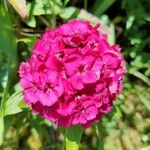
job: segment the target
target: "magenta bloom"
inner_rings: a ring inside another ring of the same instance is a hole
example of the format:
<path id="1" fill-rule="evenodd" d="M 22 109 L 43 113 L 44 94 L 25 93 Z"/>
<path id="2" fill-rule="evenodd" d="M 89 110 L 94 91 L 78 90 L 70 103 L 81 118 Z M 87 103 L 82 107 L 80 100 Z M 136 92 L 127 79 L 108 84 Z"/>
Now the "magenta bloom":
<path id="1" fill-rule="evenodd" d="M 111 111 L 113 102 L 122 90 L 122 79 L 126 71 L 124 65 L 124 60 L 120 52 L 120 49 L 118 45 L 110 45 L 107 41 L 106 35 L 98 32 L 98 26 L 95 27 L 91 26 L 89 22 L 80 20 L 73 20 L 57 28 L 46 31 L 41 38 L 35 43 L 31 57 L 27 62 L 23 62 L 20 66 L 19 72 L 21 80 L 21 85 L 24 90 L 24 101 L 29 104 L 34 112 L 62 127 L 68 127 L 79 124 L 85 127 L 89 127 L 93 123 L 97 121 L 105 114 Z"/>

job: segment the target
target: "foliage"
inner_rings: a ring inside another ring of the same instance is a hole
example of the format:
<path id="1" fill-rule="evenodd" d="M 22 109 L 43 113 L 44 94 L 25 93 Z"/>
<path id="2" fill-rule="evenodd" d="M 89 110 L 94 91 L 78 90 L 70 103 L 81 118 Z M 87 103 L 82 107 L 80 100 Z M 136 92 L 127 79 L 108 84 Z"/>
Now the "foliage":
<path id="1" fill-rule="evenodd" d="M 31 114 L 30 109 L 26 107 L 22 100 L 23 98 L 20 93 L 21 89 L 18 85 L 19 80 L 17 71 L 18 69 L 18 63 L 28 58 L 31 52 L 34 41 L 39 38 L 41 33 L 43 33 L 45 29 L 57 26 L 64 22 L 73 18 L 80 18 L 88 20 L 94 24 L 99 23 L 108 25 L 108 28 L 104 28 L 104 32 L 108 33 L 109 30 L 112 33 L 109 37 L 109 42 L 114 43 L 115 41 L 121 45 L 126 61 L 126 65 L 128 72 L 124 80 L 124 89 L 122 94 L 120 94 L 118 100 L 114 102 L 114 108 L 112 112 L 104 117 L 98 124 L 85 130 L 81 140 L 80 149 L 100 149 L 113 150 L 127 149 L 131 150 L 142 149 L 149 149 L 150 135 L 150 84 L 150 41 L 149 32 L 150 14 L 149 7 L 150 5 L 148 0 L 142 0 L 138 1 L 134 0 L 96 0 L 92 1 L 84 0 L 33 0 L 27 1 L 27 5 L 15 5 L 20 1 L 6 0 L 2 0 L 0 4 L 0 85 L 0 142 L 1 146 L 0 149 L 6 149 L 8 148 L 13 150 L 20 149 L 29 149 L 33 150 L 42 149 L 61 149 L 63 144 L 64 138 L 62 133 L 63 131 L 45 120 L 35 115 Z M 29 17 L 22 19 L 15 10 L 16 9 L 20 14 L 24 11 L 23 15 Z M 83 9 L 87 7 L 87 11 Z M 15 7 L 19 6 L 19 9 Z"/>

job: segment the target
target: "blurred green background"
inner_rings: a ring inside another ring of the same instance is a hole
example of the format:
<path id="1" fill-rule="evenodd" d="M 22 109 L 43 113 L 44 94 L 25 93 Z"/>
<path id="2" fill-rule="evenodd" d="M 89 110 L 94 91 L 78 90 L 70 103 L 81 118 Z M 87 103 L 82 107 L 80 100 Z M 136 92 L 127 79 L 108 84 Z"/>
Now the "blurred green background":
<path id="1" fill-rule="evenodd" d="M 18 72 L 17 72 L 20 62 L 25 61 L 31 54 L 33 44 L 47 28 L 53 28 L 73 18 L 79 18 L 89 20 L 92 24 L 101 23 L 105 33 L 111 32 L 108 39 L 111 44 L 115 42 L 121 45 L 124 56 L 126 61 L 127 73 L 124 79 L 124 89 L 122 93 L 114 103 L 114 107 L 112 112 L 104 117 L 98 124 L 98 128 L 92 127 L 85 130 L 82 137 L 80 147 L 81 150 L 150 150 L 150 35 L 150 0 L 27 0 L 27 4 L 25 4 L 25 0 L 1 0 L 0 3 L 0 146 L 0 150 L 59 150 L 63 149 L 63 144 L 64 138 L 62 132 L 62 130 L 38 116 L 33 115 L 22 100 L 21 90 L 19 84 Z"/>

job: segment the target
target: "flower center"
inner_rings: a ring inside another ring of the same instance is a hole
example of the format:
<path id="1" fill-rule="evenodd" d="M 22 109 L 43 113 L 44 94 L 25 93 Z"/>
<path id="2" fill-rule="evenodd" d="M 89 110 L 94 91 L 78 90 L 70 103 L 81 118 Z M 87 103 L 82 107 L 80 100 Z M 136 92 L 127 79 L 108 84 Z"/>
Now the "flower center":
<path id="1" fill-rule="evenodd" d="M 93 49 L 97 48 L 98 44 L 97 42 L 96 42 L 91 42 L 90 45 L 91 49 L 95 50 Z"/>
<path id="2" fill-rule="evenodd" d="M 37 58 L 39 61 L 44 61 L 45 59 L 45 57 L 43 55 L 39 54 L 38 53 Z"/>
<path id="3" fill-rule="evenodd" d="M 59 59 L 63 59 L 65 55 L 64 51 L 59 51 L 56 55 L 57 58 Z"/>
<path id="4" fill-rule="evenodd" d="M 30 87 L 26 89 L 33 89 L 31 90 L 35 93 L 38 89 L 38 86 L 36 82 L 35 84 L 34 80 L 32 83 L 31 81 Z"/>
<path id="5" fill-rule="evenodd" d="M 46 92 L 48 92 L 52 90 L 53 88 L 53 87 L 52 83 L 46 83 L 44 90 Z"/>
<path id="6" fill-rule="evenodd" d="M 78 69 L 80 73 L 84 72 L 85 66 L 86 65 L 82 64 L 78 67 Z"/>

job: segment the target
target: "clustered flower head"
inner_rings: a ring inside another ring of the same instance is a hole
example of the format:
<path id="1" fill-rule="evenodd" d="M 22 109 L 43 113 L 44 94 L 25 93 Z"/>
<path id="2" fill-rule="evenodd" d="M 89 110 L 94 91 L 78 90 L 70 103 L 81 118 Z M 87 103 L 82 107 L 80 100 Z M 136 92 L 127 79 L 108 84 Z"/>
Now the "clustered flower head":
<path id="1" fill-rule="evenodd" d="M 98 31 L 99 25 L 93 27 L 89 22 L 75 19 L 57 28 L 46 31 L 41 38 L 35 43 L 31 57 L 27 62 L 23 62 L 20 66 L 19 72 L 21 80 L 21 85 L 24 90 L 24 101 L 31 106 L 34 113 L 37 113 L 50 121 L 61 127 L 68 127 L 81 124 L 84 127 L 89 127 L 93 123 L 97 121 L 105 114 L 111 111 L 113 102 L 122 90 L 122 79 L 125 73 L 124 60 L 120 52 L 120 47 L 117 45 L 110 45 L 107 41 L 107 36 Z"/>

